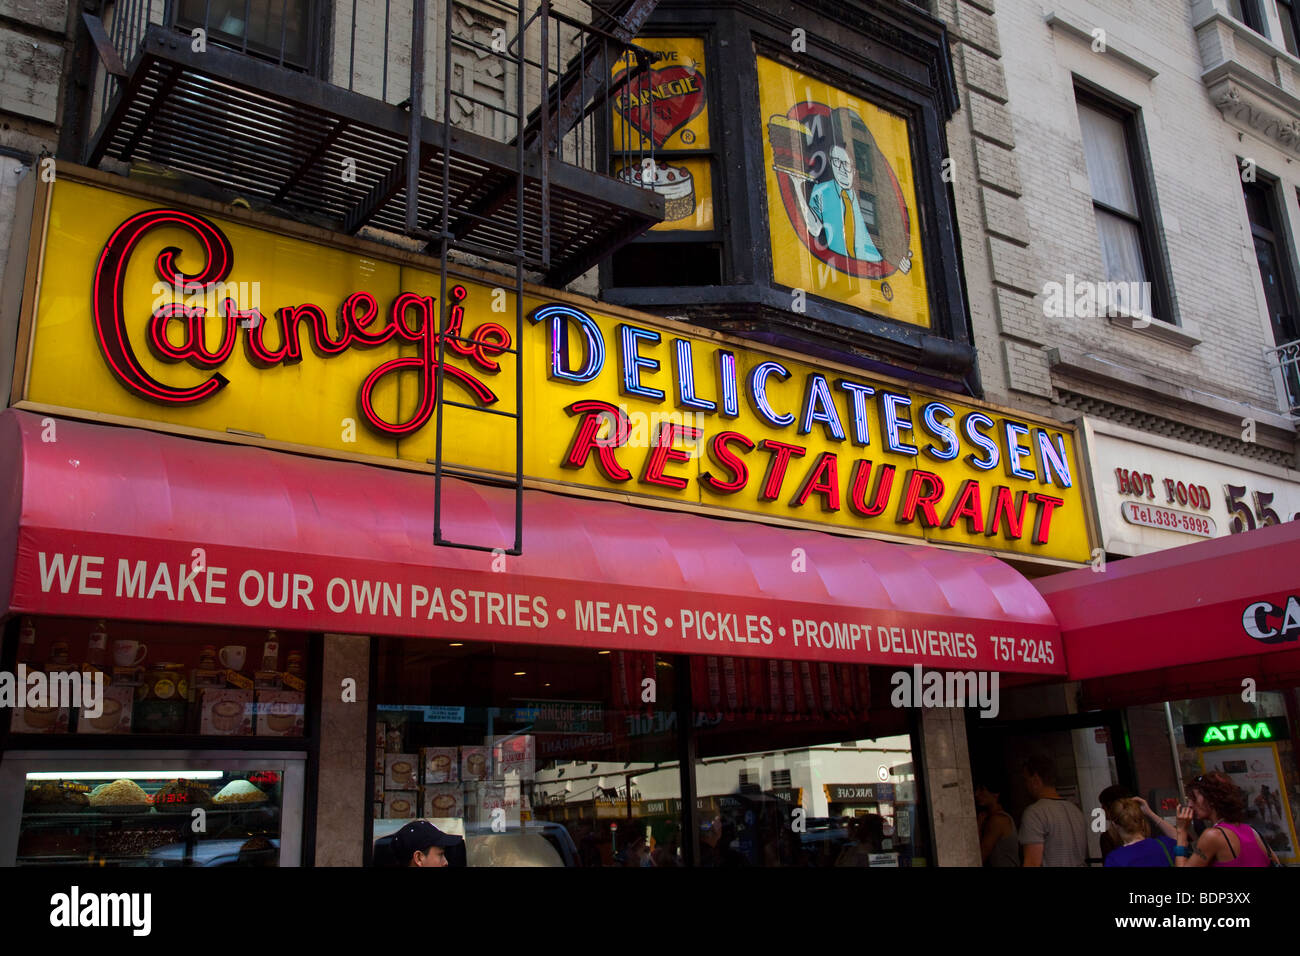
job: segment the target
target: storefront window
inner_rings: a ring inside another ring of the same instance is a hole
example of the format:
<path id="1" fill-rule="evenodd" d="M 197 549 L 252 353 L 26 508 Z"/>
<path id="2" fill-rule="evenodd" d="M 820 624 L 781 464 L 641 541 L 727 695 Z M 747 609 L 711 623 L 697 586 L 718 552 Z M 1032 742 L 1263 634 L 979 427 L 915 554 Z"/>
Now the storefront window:
<path id="1" fill-rule="evenodd" d="M 424 817 L 447 832 L 464 834 L 468 865 L 677 866 L 681 857 L 681 799 L 673 661 L 651 654 L 419 640 L 383 640 L 380 645 L 374 764 L 374 838 L 381 840 L 413 818 Z"/>
<path id="2" fill-rule="evenodd" d="M 1293 738 L 1297 708 L 1296 689 L 1281 692 L 1258 692 L 1253 701 L 1243 701 L 1240 694 L 1169 702 L 1169 714 L 1183 787 L 1198 775 L 1214 771 L 1226 773 L 1242 791 L 1246 801 L 1245 822 L 1255 828 L 1283 862 L 1299 859 L 1295 823 L 1300 807 L 1300 784 Z M 1171 815 L 1168 804 L 1172 795 L 1166 795 L 1164 814 Z"/>
<path id="3" fill-rule="evenodd" d="M 301 633 L 200 627 L 190 628 L 134 622 L 38 617 L 19 621 L 15 671 L 28 677 L 22 706 L 14 704 L 9 729 L 11 734 L 142 735 L 195 735 L 207 737 L 304 737 L 306 702 L 307 635 Z"/>
<path id="4" fill-rule="evenodd" d="M 273 866 L 297 864 L 303 788 L 303 759 L 270 754 L 251 759 L 148 755 L 99 757 L 80 753 L 59 756 L 21 752 L 6 756 L 5 783 L 18 776 L 22 779 L 21 819 L 14 851 L 4 853 L 4 862 L 21 866 L 66 864 L 124 866 Z M 14 836 L 7 832 L 0 837 L 0 845 L 8 844 Z M 12 788 L 6 785 L 5 806 Z"/>
<path id="5" fill-rule="evenodd" d="M 915 770 L 905 710 L 871 705 L 888 699 L 888 685 L 872 689 L 874 671 L 864 666 L 716 658 L 693 659 L 692 690 L 703 717 L 697 739 L 696 785 L 701 866 L 908 866 L 924 864 L 923 833 Z"/>
<path id="6" fill-rule="evenodd" d="M 510 646 L 415 640 L 385 640 L 380 644 L 376 715 L 373 810 L 376 863 L 388 863 L 385 838 L 416 816 L 465 837 L 468 865 L 678 866 L 691 857 L 704 866 L 923 865 L 927 853 L 906 711 L 888 706 L 887 683 L 872 693 L 873 671 L 866 667 L 701 656 L 668 658 L 647 653 Z M 681 753 L 694 744 L 695 805 L 683 807 Z"/>
<path id="7" fill-rule="evenodd" d="M 299 632 L 176 626 L 114 620 L 37 617 L 20 619 L 9 628 L 0 692 L 7 729 L 0 771 L 0 865 L 217 866 L 298 865 L 301 861 L 305 770 L 308 636 Z"/>

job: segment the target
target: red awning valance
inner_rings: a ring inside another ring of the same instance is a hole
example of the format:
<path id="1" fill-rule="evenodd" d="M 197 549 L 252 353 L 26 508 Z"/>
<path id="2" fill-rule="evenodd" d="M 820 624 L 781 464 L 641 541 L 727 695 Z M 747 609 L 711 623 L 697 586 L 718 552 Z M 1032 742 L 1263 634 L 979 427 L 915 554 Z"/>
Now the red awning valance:
<path id="1" fill-rule="evenodd" d="M 1008 564 L 989 556 L 788 529 L 532 491 L 525 492 L 523 557 L 508 557 L 432 545 L 433 478 L 428 475 L 59 419 L 55 441 L 43 441 L 41 417 L 11 409 L 0 415 L 0 594 L 12 612 L 631 649 L 1061 674 L 1065 669 L 1056 626 L 1039 591 Z M 444 532 L 450 539 L 505 547 L 513 539 L 514 495 L 510 490 L 447 479 L 444 485 Z"/>
<path id="2" fill-rule="evenodd" d="M 1065 640 L 1070 679 L 1080 679 L 1163 671 L 1162 683 L 1168 686 L 1204 686 L 1207 669 L 1193 666 L 1221 662 L 1220 672 L 1240 688 L 1240 678 L 1290 664 L 1300 640 L 1300 522 L 1291 522 L 1108 563 L 1101 572 L 1086 568 L 1035 580 L 1057 618 Z"/>

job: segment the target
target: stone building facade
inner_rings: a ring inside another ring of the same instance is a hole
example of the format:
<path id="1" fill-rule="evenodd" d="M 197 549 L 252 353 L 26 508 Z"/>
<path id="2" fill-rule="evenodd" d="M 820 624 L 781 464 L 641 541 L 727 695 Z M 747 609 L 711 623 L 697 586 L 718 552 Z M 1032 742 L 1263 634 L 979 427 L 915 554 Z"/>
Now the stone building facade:
<path id="1" fill-rule="evenodd" d="M 1243 23 L 1226 0 L 1173 1 L 1139 6 L 1111 2 L 997 3 L 993 0 L 938 0 L 933 11 L 949 25 L 965 109 L 949 126 L 966 272 L 985 390 L 1013 404 L 1032 400 L 1064 418 L 1081 412 L 1193 444 L 1215 454 L 1291 467 L 1296 439 L 1285 385 L 1268 354 L 1276 345 L 1241 186 L 1253 175 L 1276 192 L 1284 233 L 1293 237 L 1300 222 L 1300 156 L 1293 130 L 1300 118 L 1294 85 L 1300 61 L 1286 49 L 1276 5 L 1266 0 L 1270 40 Z M 1052 283 L 1106 281 L 1077 104 L 1078 89 L 1105 98 L 1132 118 L 1135 172 L 1148 186 L 1152 266 L 1169 290 L 1164 310 L 1147 322 L 1119 316 L 1052 316 Z M 1295 259 L 1293 239 L 1279 244 L 1290 261 Z"/>

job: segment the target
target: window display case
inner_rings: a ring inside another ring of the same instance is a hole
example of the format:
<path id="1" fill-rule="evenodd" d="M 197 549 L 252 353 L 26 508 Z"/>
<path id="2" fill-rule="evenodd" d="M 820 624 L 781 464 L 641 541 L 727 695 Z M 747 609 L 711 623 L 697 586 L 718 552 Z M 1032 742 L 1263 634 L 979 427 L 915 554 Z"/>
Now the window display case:
<path id="1" fill-rule="evenodd" d="M 0 769 L 0 866 L 98 865 L 109 866 L 295 866 L 301 863 L 305 754 L 289 752 L 240 753 L 169 751 L 67 751 L 62 753 L 10 751 Z"/>
<path id="2" fill-rule="evenodd" d="M 22 618 L 15 664 L 52 682 L 55 675 L 69 675 L 82 681 L 92 678 L 102 681 L 102 707 L 55 705 L 53 701 L 14 709 L 9 730 L 15 735 L 129 735 L 133 738 L 193 736 L 214 737 L 273 737 L 300 740 L 306 735 L 306 668 L 310 659 L 307 634 L 217 627 L 180 628 L 146 622 L 48 617 Z"/>

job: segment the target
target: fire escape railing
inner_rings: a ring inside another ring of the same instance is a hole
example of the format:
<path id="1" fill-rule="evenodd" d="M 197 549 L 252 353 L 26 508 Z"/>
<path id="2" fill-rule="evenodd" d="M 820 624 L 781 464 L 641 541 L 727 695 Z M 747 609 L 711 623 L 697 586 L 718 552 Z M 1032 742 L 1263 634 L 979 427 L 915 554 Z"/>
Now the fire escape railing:
<path id="1" fill-rule="evenodd" d="M 1292 417 L 1300 418 L 1300 341 L 1292 341 L 1266 351 L 1266 355 L 1272 367 L 1280 374 L 1284 388 L 1289 413 Z"/>
<path id="2" fill-rule="evenodd" d="M 99 131 L 86 154 L 93 165 L 105 158 L 131 163 L 146 159 L 276 209 L 326 219 L 347 234 L 370 228 L 418 239 L 441 266 L 441 316 L 436 387 L 435 544 L 517 554 L 522 550 L 524 286 L 530 272 L 552 282 L 568 281 L 662 217 L 662 203 L 648 191 L 652 177 L 633 184 L 610 177 L 612 163 L 654 163 L 654 141 L 634 132 L 648 127 L 650 54 L 632 42 L 658 0 L 571 0 L 568 9 L 586 8 L 587 20 L 553 8 L 551 1 L 457 0 L 274 0 L 116 0 L 105 5 L 105 19 L 83 17 L 100 58 L 94 87 Z M 445 395 L 442 371 L 446 353 L 472 343 L 451 331 L 446 268 L 459 253 L 504 265 L 515 295 L 514 342 L 516 401 L 514 411 L 462 403 Z M 444 407 L 513 418 L 515 468 L 495 475 L 471 474 L 514 490 L 516 531 L 509 545 L 452 541 L 443 531 L 442 480 L 460 474 L 444 462 Z M 336 181 L 339 158 L 357 168 L 352 182 Z M 222 142 L 222 153 L 206 156 L 200 138 Z M 425 35 L 432 23 L 441 27 L 440 43 Z"/>

